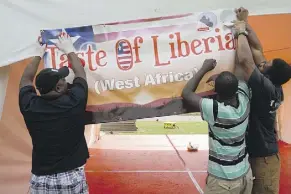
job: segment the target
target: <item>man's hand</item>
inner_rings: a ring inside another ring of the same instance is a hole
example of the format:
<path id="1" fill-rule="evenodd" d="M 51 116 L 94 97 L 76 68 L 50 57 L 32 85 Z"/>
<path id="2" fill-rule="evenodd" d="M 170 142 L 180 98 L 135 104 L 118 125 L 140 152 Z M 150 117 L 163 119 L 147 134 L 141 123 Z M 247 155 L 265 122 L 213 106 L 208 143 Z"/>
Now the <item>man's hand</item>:
<path id="1" fill-rule="evenodd" d="M 213 70 L 216 66 L 217 63 L 215 59 L 206 59 L 203 64 L 201 69 L 205 71 L 206 72 Z"/>
<path id="2" fill-rule="evenodd" d="M 66 54 L 68 55 L 70 53 L 75 52 L 75 49 L 72 42 L 71 38 L 67 33 L 63 32 L 59 35 L 58 41 L 55 45 L 62 51 Z"/>
<path id="3" fill-rule="evenodd" d="M 39 36 L 37 41 L 36 43 L 37 47 L 36 45 L 37 52 L 36 50 L 36 56 L 38 56 L 42 58 L 43 58 L 44 55 L 46 50 L 47 45 L 42 43 L 42 39 L 41 36 Z"/>
<path id="4" fill-rule="evenodd" d="M 238 20 L 240 21 L 244 21 L 246 22 L 248 21 L 248 17 L 249 13 L 248 10 L 242 7 L 241 7 L 237 9 L 235 9 L 235 12 Z"/>

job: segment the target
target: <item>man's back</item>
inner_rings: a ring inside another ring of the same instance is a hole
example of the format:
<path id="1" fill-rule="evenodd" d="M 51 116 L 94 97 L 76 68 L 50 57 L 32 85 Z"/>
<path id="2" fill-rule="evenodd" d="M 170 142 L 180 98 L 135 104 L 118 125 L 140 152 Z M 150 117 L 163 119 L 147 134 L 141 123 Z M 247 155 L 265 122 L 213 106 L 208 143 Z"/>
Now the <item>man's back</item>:
<path id="1" fill-rule="evenodd" d="M 250 156 L 255 157 L 264 157 L 273 155 L 278 153 L 278 146 L 276 136 L 275 125 L 276 115 L 276 111 L 280 105 L 283 99 L 283 92 L 281 86 L 277 87 L 273 85 L 271 81 L 262 74 L 260 73 L 258 69 L 255 69 L 250 78 L 248 83 L 252 90 L 251 111 L 250 118 L 250 122 L 249 129 L 247 135 L 247 143 L 248 149 Z"/>
<path id="2" fill-rule="evenodd" d="M 46 99 L 40 96 L 37 96 L 34 87 L 28 86 L 21 88 L 19 98 L 19 106 L 32 139 L 33 146 L 32 161 L 32 173 L 38 175 L 45 175 L 63 172 L 77 168 L 85 164 L 88 157 L 89 157 L 88 150 L 84 135 L 84 112 L 86 107 L 88 88 L 86 81 L 81 78 L 76 78 L 71 89 L 67 94 L 63 95 L 56 99 Z"/>
<path id="3" fill-rule="evenodd" d="M 201 112 L 204 120 L 208 122 L 209 126 L 209 156 L 208 173 L 214 176 L 222 179 L 231 180 L 244 176 L 248 172 L 250 165 L 249 165 L 245 142 L 245 135 L 248 124 L 248 120 L 250 108 L 250 93 L 246 84 L 240 81 L 239 85 L 239 89 L 237 93 L 238 101 L 238 108 L 210 99 L 202 99 L 201 106 Z"/>

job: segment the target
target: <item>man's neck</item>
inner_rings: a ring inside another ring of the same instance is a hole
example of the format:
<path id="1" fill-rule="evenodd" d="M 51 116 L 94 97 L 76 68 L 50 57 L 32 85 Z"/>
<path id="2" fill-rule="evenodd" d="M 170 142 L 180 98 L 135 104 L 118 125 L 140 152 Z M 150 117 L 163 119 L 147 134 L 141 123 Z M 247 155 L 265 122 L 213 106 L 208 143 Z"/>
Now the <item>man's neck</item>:
<path id="1" fill-rule="evenodd" d="M 224 103 L 225 106 L 229 105 L 230 106 L 235 107 L 233 108 L 238 108 L 239 104 L 238 96 L 236 94 L 233 98 L 227 99 L 220 99 L 219 96 L 217 100 L 222 103 Z"/>

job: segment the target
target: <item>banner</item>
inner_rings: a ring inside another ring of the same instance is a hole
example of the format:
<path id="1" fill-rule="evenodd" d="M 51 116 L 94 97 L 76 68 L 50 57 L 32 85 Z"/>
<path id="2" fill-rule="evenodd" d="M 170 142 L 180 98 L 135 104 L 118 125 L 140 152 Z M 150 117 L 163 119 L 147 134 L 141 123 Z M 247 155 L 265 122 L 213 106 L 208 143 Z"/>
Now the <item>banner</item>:
<path id="1" fill-rule="evenodd" d="M 151 117 L 164 116 L 191 112 L 190 108 L 180 98 L 182 90 L 187 81 L 191 79 L 201 67 L 205 59 L 212 58 L 217 59 L 217 67 L 204 76 L 196 92 L 203 96 L 213 95 L 213 85 L 210 78 L 225 70 L 234 72 L 235 50 L 235 45 L 231 30 L 223 25 L 227 22 L 233 21 L 235 17 L 233 10 L 219 10 L 215 11 L 147 19 L 106 24 L 59 29 L 42 30 L 42 38 L 48 45 L 47 53 L 44 58 L 46 67 L 59 68 L 63 66 L 70 66 L 66 55 L 54 46 L 57 37 L 63 30 L 71 36 L 78 55 L 82 61 L 86 71 L 89 88 L 89 97 L 87 105 L 87 110 L 90 115 L 90 123 L 106 122 L 137 119 Z M 73 71 L 68 78 L 71 82 L 73 76 Z"/>

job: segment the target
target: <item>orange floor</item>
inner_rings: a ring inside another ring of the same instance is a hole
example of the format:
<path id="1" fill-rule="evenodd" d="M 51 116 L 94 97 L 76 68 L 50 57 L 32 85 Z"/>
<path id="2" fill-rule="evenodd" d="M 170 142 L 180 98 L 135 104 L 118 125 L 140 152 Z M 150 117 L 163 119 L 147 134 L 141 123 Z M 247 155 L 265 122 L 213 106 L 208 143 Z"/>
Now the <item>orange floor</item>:
<path id="1" fill-rule="evenodd" d="M 90 150 L 91 157 L 87 164 L 86 171 L 91 194 L 171 194 L 196 194 L 203 193 L 203 189 L 205 185 L 208 149 L 207 140 L 207 136 L 203 135 L 193 135 L 189 136 L 179 135 L 155 135 L 145 136 L 141 135 L 137 136 L 119 136 L 112 135 L 108 136 L 103 136 L 101 141 L 98 141 Z M 291 173 L 290 169 L 291 163 L 291 146 L 282 143 L 280 144 L 283 170 L 282 170 L 280 194 L 285 194 L 290 193 L 291 185 Z M 188 152 L 184 150 L 189 141 L 199 144 L 200 151 L 196 152 Z"/>

